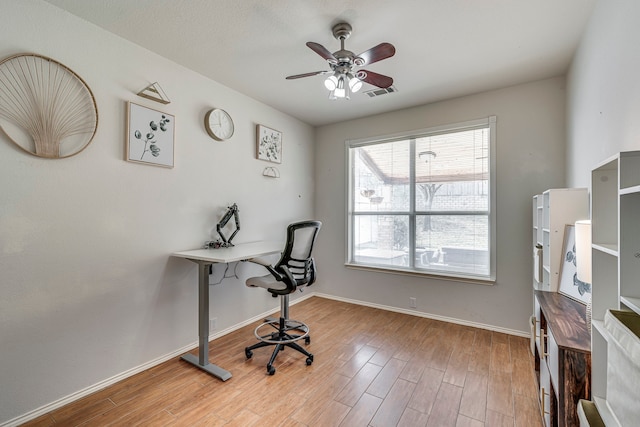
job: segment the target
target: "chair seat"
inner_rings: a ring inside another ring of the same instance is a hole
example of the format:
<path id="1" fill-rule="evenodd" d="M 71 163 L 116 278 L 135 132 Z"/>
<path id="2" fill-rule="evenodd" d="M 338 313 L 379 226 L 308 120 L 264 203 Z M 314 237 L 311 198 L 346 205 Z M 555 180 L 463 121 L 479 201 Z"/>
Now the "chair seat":
<path id="1" fill-rule="evenodd" d="M 278 282 L 273 275 L 270 274 L 263 276 L 247 278 L 246 285 L 250 287 L 258 287 L 266 289 L 272 289 L 283 290 L 287 288 L 286 284 L 283 282 Z"/>

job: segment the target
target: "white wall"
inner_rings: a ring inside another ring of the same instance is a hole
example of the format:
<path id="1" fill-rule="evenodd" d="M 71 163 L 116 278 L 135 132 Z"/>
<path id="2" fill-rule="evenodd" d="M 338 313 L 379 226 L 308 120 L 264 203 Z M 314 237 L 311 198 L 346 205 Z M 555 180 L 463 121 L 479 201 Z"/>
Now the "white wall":
<path id="1" fill-rule="evenodd" d="M 562 187 L 564 183 L 565 80 L 559 77 L 395 112 L 318 128 L 316 134 L 316 216 L 324 222 L 323 235 L 316 252 L 318 263 L 323 269 L 319 280 L 322 291 L 337 296 L 409 310 L 409 297 L 417 298 L 417 310 L 430 315 L 443 316 L 483 325 L 528 333 L 528 321 L 532 308 L 531 204 L 532 196 L 548 188 Z M 487 117 L 497 115 L 497 283 L 489 286 L 348 269 L 345 265 L 345 140 L 390 134 Z M 384 98 L 375 98 L 370 102 L 384 102 Z"/>
<path id="2" fill-rule="evenodd" d="M 640 3 L 636 0 L 620 0 L 604 1 L 600 0 L 596 5 L 568 75 L 567 152 L 567 180 L 569 185 L 590 187 L 590 172 L 593 166 L 620 151 L 640 150 L 640 50 L 637 45 L 640 38 Z"/>
<path id="3" fill-rule="evenodd" d="M 227 205 L 238 202 L 242 227 L 234 242 L 268 239 L 283 239 L 287 222 L 313 217 L 313 128 L 301 122 L 126 41 L 39 0 L 0 0 L 0 58 L 27 51 L 55 58 L 79 74 L 93 90 L 99 109 L 99 128 L 93 143 L 75 158 L 47 160 L 28 155 L 14 146 L 4 135 L 0 136 L 0 424 L 181 348 L 197 341 L 197 277 L 195 264 L 168 256 L 173 251 L 195 248 L 213 237 L 211 233 Z M 175 169 L 168 169 L 124 162 L 126 100 L 159 109 L 176 115 Z M 212 288 L 211 312 L 221 330 L 279 306 L 267 293 L 246 288 L 243 283 L 250 273 L 263 273 L 258 267 L 242 263 L 237 270 L 241 280 L 229 279 Z M 261 176 L 268 163 L 254 159 L 256 122 L 283 131 L 284 151 L 280 180 Z M 214 106 L 226 109 L 235 119 L 236 131 L 232 139 L 223 143 L 209 139 L 202 125 L 206 111 Z M 136 96 L 137 91 L 158 80 L 172 102 L 165 106 Z M 218 280 L 224 269 L 217 267 L 214 280 Z"/>

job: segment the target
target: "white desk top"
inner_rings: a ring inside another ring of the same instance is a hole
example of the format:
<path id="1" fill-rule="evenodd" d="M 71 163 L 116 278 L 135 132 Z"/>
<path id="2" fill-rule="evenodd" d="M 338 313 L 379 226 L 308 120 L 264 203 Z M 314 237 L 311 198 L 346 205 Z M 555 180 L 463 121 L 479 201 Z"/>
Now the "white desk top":
<path id="1" fill-rule="evenodd" d="M 199 249 L 175 252 L 171 256 L 193 260 L 210 262 L 215 263 L 230 263 L 273 254 L 281 252 L 284 248 L 284 243 L 276 242 L 270 242 L 258 241 L 260 242 L 241 243 L 231 247 L 212 249 Z"/>

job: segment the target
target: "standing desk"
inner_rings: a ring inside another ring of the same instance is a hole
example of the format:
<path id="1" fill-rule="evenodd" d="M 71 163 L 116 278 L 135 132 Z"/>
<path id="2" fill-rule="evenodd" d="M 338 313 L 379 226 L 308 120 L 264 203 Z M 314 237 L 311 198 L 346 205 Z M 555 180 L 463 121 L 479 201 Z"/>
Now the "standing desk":
<path id="1" fill-rule="evenodd" d="M 215 263 L 229 263 L 239 261 L 245 261 L 252 258 L 269 255 L 281 252 L 285 246 L 281 243 L 273 242 L 253 242 L 238 244 L 232 247 L 213 249 L 202 249 L 174 252 L 171 256 L 187 259 L 198 264 L 199 293 L 198 298 L 199 348 L 199 355 L 187 354 L 183 355 L 182 359 L 224 381 L 232 377 L 231 373 L 220 367 L 209 362 L 208 358 L 209 346 L 209 267 Z"/>

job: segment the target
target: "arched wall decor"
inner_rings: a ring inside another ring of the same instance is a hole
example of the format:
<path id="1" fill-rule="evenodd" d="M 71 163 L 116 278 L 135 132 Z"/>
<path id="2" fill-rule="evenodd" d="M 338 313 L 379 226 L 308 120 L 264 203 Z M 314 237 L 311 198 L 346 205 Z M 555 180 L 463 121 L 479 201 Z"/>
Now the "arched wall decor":
<path id="1" fill-rule="evenodd" d="M 5 119 L 6 123 L 0 123 L 0 129 L 20 148 L 28 153 L 39 157 L 56 159 L 70 157 L 83 151 L 91 142 L 97 130 L 98 114 L 95 99 L 90 89 L 81 77 L 64 65 L 50 58 L 34 54 L 17 54 L 0 61 L 0 119 Z"/>

